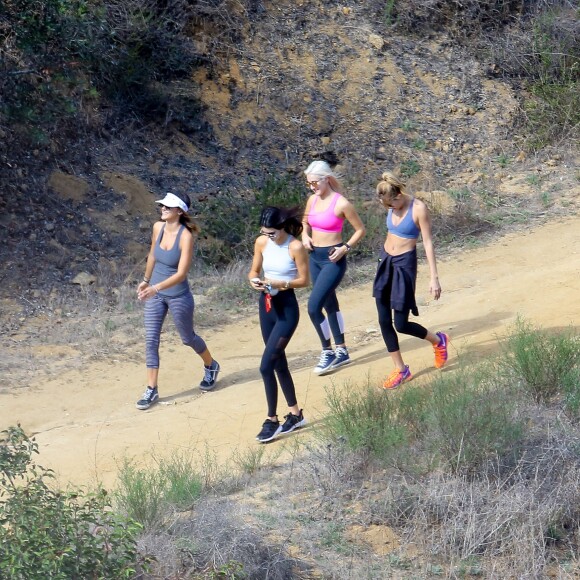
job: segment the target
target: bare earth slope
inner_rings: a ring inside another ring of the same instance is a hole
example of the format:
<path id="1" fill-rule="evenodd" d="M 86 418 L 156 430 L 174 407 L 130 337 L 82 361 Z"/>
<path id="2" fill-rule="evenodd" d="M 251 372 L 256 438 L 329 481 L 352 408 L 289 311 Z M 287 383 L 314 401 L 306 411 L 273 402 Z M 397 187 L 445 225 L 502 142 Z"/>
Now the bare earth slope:
<path id="1" fill-rule="evenodd" d="M 201 377 L 200 362 L 173 338 L 166 336 L 162 344 L 161 403 L 145 413 L 135 409 L 134 404 L 144 386 L 143 358 L 131 359 L 119 351 L 118 357 L 61 373 L 60 377 L 30 389 L 0 393 L 1 429 L 19 421 L 26 430 L 35 434 L 41 450 L 41 464 L 55 469 L 62 482 L 92 484 L 97 480 L 109 486 L 114 482 L 118 461 L 126 455 L 148 462 L 153 454 L 162 455 L 176 449 L 208 447 L 224 460 L 234 451 L 258 444 L 253 440 L 265 416 L 265 399 L 258 369 L 262 345 L 256 315 L 229 327 L 203 334 L 223 369 L 217 389 L 204 395 L 196 387 Z M 521 231 L 504 237 L 487 246 L 462 253 L 450 258 L 440 257 L 440 275 L 444 291 L 440 302 L 430 301 L 426 288 L 428 283 L 426 268 L 420 268 L 418 286 L 421 322 L 430 328 L 446 331 L 452 336 L 451 355 L 447 369 L 452 370 L 460 358 L 485 354 L 498 348 L 498 340 L 519 313 L 540 326 L 555 330 L 580 324 L 580 216 L 556 220 L 523 235 Z M 340 301 L 346 320 L 353 363 L 330 376 L 320 378 L 310 373 L 318 354 L 316 335 L 305 312 L 288 350 L 301 404 L 311 427 L 285 440 L 303 440 L 317 430 L 317 423 L 325 411 L 325 385 L 349 381 L 353 389 L 365 385 L 367 375 L 375 385 L 391 368 L 379 331 L 369 281 L 365 285 L 340 292 Z M 413 338 L 402 338 L 401 347 L 418 381 L 426 381 L 435 371 L 429 346 Z M 285 445 L 278 440 L 272 445 Z"/>

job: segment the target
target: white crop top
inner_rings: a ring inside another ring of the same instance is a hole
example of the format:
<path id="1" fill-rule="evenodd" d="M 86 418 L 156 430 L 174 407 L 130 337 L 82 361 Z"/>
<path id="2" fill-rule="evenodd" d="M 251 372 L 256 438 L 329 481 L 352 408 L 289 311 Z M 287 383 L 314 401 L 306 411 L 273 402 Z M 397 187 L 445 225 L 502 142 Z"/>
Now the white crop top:
<path id="1" fill-rule="evenodd" d="M 291 281 L 297 278 L 298 273 L 295 261 L 292 258 L 289 253 L 289 246 L 294 237 L 289 234 L 286 240 L 281 246 L 269 239 L 262 254 L 263 258 L 262 265 L 264 272 L 264 277 L 268 279 L 287 281 Z"/>

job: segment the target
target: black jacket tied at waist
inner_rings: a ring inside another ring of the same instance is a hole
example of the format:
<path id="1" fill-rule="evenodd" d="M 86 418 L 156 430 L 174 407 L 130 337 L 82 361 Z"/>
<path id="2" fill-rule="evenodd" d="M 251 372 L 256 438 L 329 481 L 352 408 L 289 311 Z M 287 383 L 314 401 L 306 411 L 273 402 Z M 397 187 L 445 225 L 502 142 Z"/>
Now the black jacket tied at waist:
<path id="1" fill-rule="evenodd" d="M 415 317 L 419 314 L 415 298 L 415 288 L 417 273 L 417 254 L 416 249 L 394 256 L 390 255 L 382 248 L 380 254 L 378 266 L 373 286 L 373 297 L 380 298 L 391 283 L 390 303 L 393 310 L 402 311 L 411 311 Z"/>

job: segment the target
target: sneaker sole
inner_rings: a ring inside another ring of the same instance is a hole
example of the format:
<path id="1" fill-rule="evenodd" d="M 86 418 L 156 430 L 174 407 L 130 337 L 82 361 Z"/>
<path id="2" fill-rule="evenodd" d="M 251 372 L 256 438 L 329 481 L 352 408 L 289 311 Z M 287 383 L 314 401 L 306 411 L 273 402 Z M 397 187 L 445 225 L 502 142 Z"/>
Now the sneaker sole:
<path id="1" fill-rule="evenodd" d="M 403 380 L 401 382 L 396 385 L 388 387 L 383 385 L 383 389 L 388 391 L 397 389 L 397 388 L 403 384 L 412 380 L 413 379 L 413 375 L 410 375 L 410 376 Z"/>
<path id="2" fill-rule="evenodd" d="M 315 368 L 312 372 L 318 376 L 321 376 L 328 373 L 332 370 L 333 370 L 332 366 L 330 366 L 325 369 L 319 370 L 318 370 Z"/>
<path id="3" fill-rule="evenodd" d="M 330 369 L 330 370 L 334 370 L 343 366 L 350 364 L 352 361 L 350 358 L 348 359 L 332 365 Z"/>
<path id="4" fill-rule="evenodd" d="M 203 391 L 210 391 L 214 389 L 216 385 L 217 381 L 217 378 L 216 380 L 211 386 L 199 385 L 199 389 Z"/>
<path id="5" fill-rule="evenodd" d="M 299 422 L 292 426 L 293 427 L 286 431 L 280 431 L 280 435 L 284 435 L 292 432 L 306 425 L 307 424 L 306 419 L 303 419 L 303 420 Z"/>
<path id="6" fill-rule="evenodd" d="M 257 437 L 256 438 L 257 441 L 261 443 L 265 443 L 273 440 L 280 435 L 282 428 L 282 426 L 280 426 L 274 434 L 270 437 L 266 439 L 261 439 Z"/>

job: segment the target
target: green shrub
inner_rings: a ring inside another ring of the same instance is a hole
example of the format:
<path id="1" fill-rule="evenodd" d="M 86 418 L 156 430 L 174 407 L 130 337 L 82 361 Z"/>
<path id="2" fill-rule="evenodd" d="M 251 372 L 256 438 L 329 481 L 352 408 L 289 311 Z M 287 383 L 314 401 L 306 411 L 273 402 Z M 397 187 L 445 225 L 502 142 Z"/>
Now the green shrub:
<path id="1" fill-rule="evenodd" d="M 15 580 L 31 580 L 85 578 L 130 578 L 134 576 L 138 559 L 136 537 L 141 528 L 137 523 L 111 512 L 108 494 L 102 489 L 94 493 L 54 490 L 50 485 L 53 473 L 32 462 L 32 455 L 38 453 L 38 445 L 18 426 L 2 432 L 0 444 L 0 577 Z"/>
<path id="2" fill-rule="evenodd" d="M 259 220 L 262 209 L 267 206 L 299 207 L 303 211 L 309 193 L 303 185 L 289 179 L 268 176 L 263 184 L 241 194 L 231 191 L 224 191 L 218 196 L 209 197 L 201 205 L 200 217 L 203 238 L 199 241 L 198 252 L 203 260 L 208 263 L 225 265 L 233 261 L 251 257 L 253 253 L 254 242 L 259 232 Z"/>
<path id="3" fill-rule="evenodd" d="M 195 464 L 189 454 L 175 453 L 168 458 L 160 460 L 156 466 L 140 468 L 136 467 L 133 462 L 125 459 L 120 468 L 118 489 L 114 492 L 118 508 L 125 512 L 134 520 L 138 522 L 146 529 L 154 529 L 162 525 L 167 515 L 173 511 L 190 509 L 201 496 L 204 486 L 204 476 Z"/>
<path id="4" fill-rule="evenodd" d="M 224 2 L 216 2 L 209 8 L 182 0 L 171 0 L 161 3 L 151 0 L 110 0 L 106 2 L 82 0 L 6 0 L 0 4 L 0 37 L 11 39 L 2 45 L 4 74 L 0 76 L 0 119 L 33 141 L 33 130 L 47 133 L 46 140 L 58 130 L 59 140 L 64 136 L 74 136 L 94 118 L 94 111 L 105 103 L 108 116 L 113 118 L 130 114 L 139 120 L 152 120 L 166 125 L 173 121 L 185 132 L 199 131 L 201 107 L 190 84 L 191 73 L 200 62 L 208 60 L 207 51 L 200 55 L 193 40 L 197 28 L 206 25 L 220 27 L 220 42 L 233 34 L 232 26 L 238 26 L 223 7 Z"/>
<path id="5" fill-rule="evenodd" d="M 343 441 L 347 448 L 353 451 L 361 452 L 375 458 L 389 462 L 396 458 L 397 451 L 409 442 L 411 437 L 406 427 L 397 420 L 397 405 L 394 399 L 390 397 L 381 389 L 369 386 L 360 391 L 349 385 L 340 390 L 333 386 L 326 389 L 326 395 L 329 412 L 325 420 L 325 434 L 329 439 Z"/>
<path id="6" fill-rule="evenodd" d="M 562 384 L 564 396 L 564 405 L 567 412 L 573 417 L 580 418 L 580 368 L 577 362 L 577 366 L 573 367 L 562 377 Z"/>
<path id="7" fill-rule="evenodd" d="M 430 431 L 426 443 L 452 471 L 475 468 L 486 459 L 496 453 L 502 455 L 514 449 L 522 438 L 524 431 L 524 425 L 517 415 L 517 407 L 509 386 L 505 384 L 494 384 L 489 378 L 490 371 L 488 366 L 477 368 L 471 368 L 443 374 L 432 383 L 432 397 L 429 408 Z"/>
<path id="8" fill-rule="evenodd" d="M 520 381 L 525 390 L 529 392 L 537 402 L 548 401 L 562 391 L 571 371 L 580 361 L 580 351 L 577 340 L 572 332 L 553 335 L 535 328 L 528 322 L 520 318 L 516 322 L 514 331 L 510 337 L 504 341 L 504 353 L 503 364 L 508 374 Z"/>
<path id="9" fill-rule="evenodd" d="M 166 514 L 167 506 L 164 502 L 165 480 L 158 470 L 139 469 L 127 460 L 121 466 L 119 472 L 119 484 L 114 494 L 118 509 L 126 513 L 133 519 L 138 522 L 146 529 L 155 528 L 161 524 Z"/>
<path id="10" fill-rule="evenodd" d="M 495 379 L 497 371 L 488 365 L 466 367 L 454 372 L 441 374 L 426 387 L 420 384 L 407 385 L 402 389 L 388 393 L 379 388 L 368 386 L 361 390 L 345 385 L 343 389 L 327 388 L 328 415 L 325 420 L 325 436 L 332 441 L 343 441 L 349 450 L 362 453 L 406 471 L 417 473 L 429 471 L 438 463 L 453 471 L 473 469 L 495 453 L 502 455 L 515 450 L 524 433 L 523 421 L 518 417 L 517 390 Z"/>
<path id="11" fill-rule="evenodd" d="M 421 171 L 421 167 L 419 163 L 413 159 L 403 161 L 400 165 L 400 172 L 401 176 L 409 178 L 417 174 Z"/>

